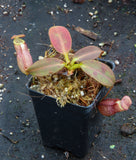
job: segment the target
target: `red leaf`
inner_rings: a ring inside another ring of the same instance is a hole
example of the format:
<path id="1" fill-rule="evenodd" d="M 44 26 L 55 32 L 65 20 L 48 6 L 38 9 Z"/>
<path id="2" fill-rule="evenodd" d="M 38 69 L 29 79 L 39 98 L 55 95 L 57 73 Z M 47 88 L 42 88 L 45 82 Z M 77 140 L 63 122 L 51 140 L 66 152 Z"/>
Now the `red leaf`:
<path id="1" fill-rule="evenodd" d="M 56 58 L 45 58 L 36 62 L 27 69 L 27 72 L 32 75 L 35 76 L 45 76 L 51 74 L 52 74 L 58 71 L 64 67 L 64 61 L 61 60 Z"/>
<path id="2" fill-rule="evenodd" d="M 69 32 L 65 27 L 61 26 L 54 26 L 50 28 L 49 31 L 49 36 L 51 43 L 57 52 L 62 53 L 60 54 L 65 54 L 69 52 L 72 46 L 72 41 L 71 36 Z"/>
<path id="3" fill-rule="evenodd" d="M 90 76 L 92 77 L 104 86 L 109 87 L 113 86 L 115 82 L 115 77 L 113 72 L 110 68 L 110 67 L 103 63 L 95 60 L 89 60 L 87 61 L 83 61 L 81 67 L 83 70 L 85 72 Z"/>
<path id="4" fill-rule="evenodd" d="M 86 47 L 85 47 L 79 50 L 74 54 L 74 58 L 78 61 L 83 61 L 88 60 L 95 59 L 99 57 L 102 51 L 99 47 L 93 46 L 88 46 Z"/>

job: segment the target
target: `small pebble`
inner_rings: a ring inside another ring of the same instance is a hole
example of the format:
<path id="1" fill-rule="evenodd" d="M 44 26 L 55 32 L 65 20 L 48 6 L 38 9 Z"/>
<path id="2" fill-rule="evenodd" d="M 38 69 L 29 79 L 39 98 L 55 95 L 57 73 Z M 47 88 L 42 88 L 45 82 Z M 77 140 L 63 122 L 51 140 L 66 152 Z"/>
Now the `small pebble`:
<path id="1" fill-rule="evenodd" d="M 68 88 L 65 88 L 65 92 L 68 92 Z"/>
<path id="2" fill-rule="evenodd" d="M 16 21 L 16 17 L 13 17 L 13 20 Z"/>
<path id="3" fill-rule="evenodd" d="M 9 65 L 9 68 L 12 69 L 14 67 L 11 65 Z"/>
<path id="4" fill-rule="evenodd" d="M 114 32 L 114 36 L 117 36 L 119 34 L 116 32 Z"/>
<path id="5" fill-rule="evenodd" d="M 41 158 L 44 159 L 46 157 L 43 155 L 41 155 Z"/>
<path id="6" fill-rule="evenodd" d="M 55 77 L 54 80 L 54 82 L 57 82 L 58 81 L 58 77 Z"/>
<path id="7" fill-rule="evenodd" d="M 39 56 L 38 59 L 41 60 L 45 58 L 43 56 Z"/>
<path id="8" fill-rule="evenodd" d="M 64 7 L 67 8 L 67 4 L 65 2 Z"/>
<path id="9" fill-rule="evenodd" d="M 28 32 L 31 32 L 32 30 L 33 29 L 29 29 Z"/>
<path id="10" fill-rule="evenodd" d="M 27 127 L 31 125 L 30 124 L 28 121 L 26 124 Z"/>
<path id="11" fill-rule="evenodd" d="M 121 130 L 121 134 L 126 137 L 127 136 L 131 135 L 135 133 L 136 133 L 136 128 L 135 124 L 131 123 L 126 123 L 124 124 L 123 124 L 120 130 Z"/>
<path id="12" fill-rule="evenodd" d="M 23 133 L 26 131 L 24 130 L 19 131 L 22 133 Z"/>
<path id="13" fill-rule="evenodd" d="M 97 9 L 94 13 L 95 15 L 99 13 L 98 12 Z"/>
<path id="14" fill-rule="evenodd" d="M 88 15 L 93 16 L 93 13 L 91 12 L 88 13 L 90 14 Z"/>
<path id="15" fill-rule="evenodd" d="M 104 45 L 103 41 L 102 43 L 99 43 L 100 48 L 101 47 L 105 46 Z"/>
<path id="16" fill-rule="evenodd" d="M 16 80 L 20 80 L 20 77 L 17 77 Z"/>
<path id="17" fill-rule="evenodd" d="M 8 133 L 11 135 L 13 135 L 13 132 Z"/>
<path id="18" fill-rule="evenodd" d="M 110 149 L 114 149 L 115 147 L 115 145 L 110 145 Z"/>
<path id="19" fill-rule="evenodd" d="M 12 100 L 9 100 L 9 103 L 12 103 Z"/>
<path id="20" fill-rule="evenodd" d="M 80 91 L 81 96 L 84 96 L 84 92 L 82 91 Z"/>
<path id="21" fill-rule="evenodd" d="M 4 8 L 4 5 L 0 5 L 1 8 Z"/>
<path id="22" fill-rule="evenodd" d="M 95 15 L 93 15 L 92 18 L 93 19 L 97 18 L 97 16 Z"/>
<path id="23" fill-rule="evenodd" d="M 106 56 L 107 54 L 107 52 L 105 50 L 102 54 L 102 56 Z"/>
<path id="24" fill-rule="evenodd" d="M 115 64 L 118 65 L 121 63 L 117 60 L 115 60 Z"/>
<path id="25" fill-rule="evenodd" d="M 3 11 L 3 15 L 7 16 L 9 13 L 8 11 Z"/>
<path id="26" fill-rule="evenodd" d="M 53 11 L 47 12 L 51 15 L 55 14 L 53 12 Z"/>
<path id="27" fill-rule="evenodd" d="M 19 99 L 16 99 L 17 102 L 19 102 Z"/>
<path id="28" fill-rule="evenodd" d="M 17 54 L 18 53 L 14 52 L 14 55 L 17 56 Z"/>
<path id="29" fill-rule="evenodd" d="M 22 16 L 23 14 L 23 12 L 21 11 L 17 13 L 19 14 L 17 15 Z"/>
<path id="30" fill-rule="evenodd" d="M 112 3 L 112 0 L 108 0 L 108 3 Z"/>
<path id="31" fill-rule="evenodd" d="M 1 90 L 4 86 L 4 84 L 0 83 L 0 88 Z"/>

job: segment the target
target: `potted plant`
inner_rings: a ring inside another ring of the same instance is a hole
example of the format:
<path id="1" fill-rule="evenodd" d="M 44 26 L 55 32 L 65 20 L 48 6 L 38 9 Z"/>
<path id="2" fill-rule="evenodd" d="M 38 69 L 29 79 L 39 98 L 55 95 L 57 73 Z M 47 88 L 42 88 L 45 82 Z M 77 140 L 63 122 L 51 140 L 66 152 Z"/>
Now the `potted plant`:
<path id="1" fill-rule="evenodd" d="M 103 51 L 99 48 L 95 46 L 88 46 L 81 49 L 74 53 L 72 53 L 72 40 L 69 32 L 64 26 L 54 26 L 49 29 L 49 36 L 51 43 L 51 48 L 45 52 L 45 56 L 41 58 L 33 64 L 32 58 L 25 42 L 21 37 L 25 35 L 15 35 L 12 37 L 17 57 L 17 62 L 20 70 L 27 75 L 32 75 L 31 79 L 27 82 L 27 87 L 32 98 L 41 134 L 43 145 L 53 147 L 57 147 L 70 152 L 79 157 L 85 156 L 89 148 L 90 144 L 94 141 L 94 135 L 100 131 L 101 121 L 102 123 L 100 112 L 104 115 L 109 116 L 128 109 L 132 102 L 128 96 L 124 96 L 122 100 L 116 99 L 103 99 L 107 91 L 107 88 L 112 88 L 115 82 L 115 77 L 113 71 L 114 67 L 114 63 L 107 60 L 99 59 Z"/>

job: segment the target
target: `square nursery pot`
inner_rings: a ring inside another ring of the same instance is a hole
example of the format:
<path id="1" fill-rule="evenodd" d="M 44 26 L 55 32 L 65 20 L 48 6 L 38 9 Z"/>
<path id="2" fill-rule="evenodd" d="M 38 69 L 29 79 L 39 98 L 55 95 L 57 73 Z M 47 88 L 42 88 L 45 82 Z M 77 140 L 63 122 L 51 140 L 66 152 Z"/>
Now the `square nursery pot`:
<path id="1" fill-rule="evenodd" d="M 45 95 L 31 89 L 30 88 L 31 82 L 31 78 L 26 85 L 33 102 L 34 107 L 37 118 L 39 125 L 41 135 L 43 144 L 44 146 L 61 148 L 65 151 L 69 151 L 70 152 L 74 155 L 78 157 L 83 157 L 87 154 L 89 147 L 90 149 L 91 144 L 95 139 L 95 135 L 100 132 L 102 121 L 102 117 L 98 111 L 96 106 L 105 94 L 106 92 L 106 88 L 102 87 L 92 104 L 86 107 L 87 106 L 81 106 L 74 104 L 69 103 L 65 105 L 66 106 L 62 108 L 58 106 L 57 107 L 56 99 Z M 115 66 L 113 62 L 106 60 L 99 60 L 107 64 L 108 64 L 113 70 Z"/>

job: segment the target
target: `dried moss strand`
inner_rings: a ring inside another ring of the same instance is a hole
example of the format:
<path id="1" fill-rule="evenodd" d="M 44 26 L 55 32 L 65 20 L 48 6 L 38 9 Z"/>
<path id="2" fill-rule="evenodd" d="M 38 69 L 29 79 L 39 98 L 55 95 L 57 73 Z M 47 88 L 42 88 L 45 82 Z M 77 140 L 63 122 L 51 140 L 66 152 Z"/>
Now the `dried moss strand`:
<path id="1" fill-rule="evenodd" d="M 93 79 L 87 75 L 81 70 L 78 70 L 78 72 L 75 72 L 72 76 L 68 77 L 66 75 L 58 74 L 51 75 L 44 77 L 38 77 L 34 79 L 36 84 L 38 84 L 40 87 L 40 92 L 53 97 L 57 99 L 57 104 L 62 107 L 63 105 L 64 107 L 66 103 L 71 103 L 80 105 L 85 106 L 87 106 L 91 104 L 99 90 L 101 85 Z M 85 94 L 81 95 L 81 91 L 85 92 L 83 93 Z"/>

